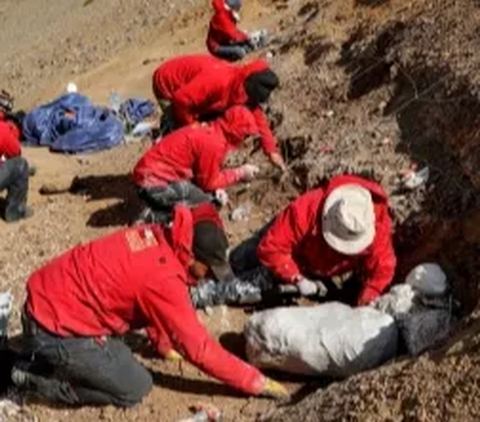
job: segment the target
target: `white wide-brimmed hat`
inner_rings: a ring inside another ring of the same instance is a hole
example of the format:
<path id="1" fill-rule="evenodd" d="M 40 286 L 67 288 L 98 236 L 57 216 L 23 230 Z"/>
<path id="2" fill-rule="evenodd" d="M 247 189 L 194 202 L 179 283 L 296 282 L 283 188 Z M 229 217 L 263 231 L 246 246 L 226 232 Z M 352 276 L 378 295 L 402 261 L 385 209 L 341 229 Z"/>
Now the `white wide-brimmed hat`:
<path id="1" fill-rule="evenodd" d="M 375 217 L 374 206 L 370 192 L 358 184 L 346 184 L 335 189 L 329 194 L 325 201 L 323 212 L 323 222 L 322 227 L 323 235 L 326 241 L 332 248 L 341 253 L 347 255 L 354 255 L 363 251 L 372 244 L 375 236 Z"/>

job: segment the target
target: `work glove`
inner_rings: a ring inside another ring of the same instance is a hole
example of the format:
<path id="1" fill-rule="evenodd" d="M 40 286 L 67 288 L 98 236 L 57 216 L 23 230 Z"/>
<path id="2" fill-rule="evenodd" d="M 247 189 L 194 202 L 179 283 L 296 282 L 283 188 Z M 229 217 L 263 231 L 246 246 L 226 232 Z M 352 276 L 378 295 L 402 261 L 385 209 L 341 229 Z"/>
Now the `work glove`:
<path id="1" fill-rule="evenodd" d="M 228 195 L 226 191 L 222 189 L 217 189 L 215 192 L 215 199 L 218 204 L 223 207 L 224 206 L 226 206 L 229 200 L 229 199 Z"/>
<path id="2" fill-rule="evenodd" d="M 179 353 L 172 349 L 171 349 L 164 355 L 164 359 L 171 362 L 179 362 L 184 360 L 184 359 Z"/>
<path id="3" fill-rule="evenodd" d="M 280 153 L 276 152 L 274 152 L 269 154 L 269 159 L 272 164 L 278 168 L 279 168 L 284 172 L 286 172 L 288 169 Z"/>
<path id="4" fill-rule="evenodd" d="M 265 381 L 264 386 L 260 392 L 260 396 L 273 398 L 278 399 L 284 399 L 289 398 L 290 395 L 286 388 L 281 384 L 265 376 Z"/>
<path id="5" fill-rule="evenodd" d="M 320 281 L 312 281 L 300 275 L 293 278 L 294 283 L 295 282 L 299 292 L 303 297 L 312 296 L 316 295 L 322 297 L 326 296 L 328 291 L 325 285 Z"/>
<path id="6" fill-rule="evenodd" d="M 301 295 L 306 297 L 307 296 L 313 296 L 317 294 L 318 290 L 316 283 L 303 277 L 301 277 L 297 283 L 297 287 Z"/>
<path id="7" fill-rule="evenodd" d="M 240 167 L 241 177 L 242 180 L 248 182 L 253 180 L 258 175 L 260 170 L 257 166 L 250 164 L 246 164 Z"/>

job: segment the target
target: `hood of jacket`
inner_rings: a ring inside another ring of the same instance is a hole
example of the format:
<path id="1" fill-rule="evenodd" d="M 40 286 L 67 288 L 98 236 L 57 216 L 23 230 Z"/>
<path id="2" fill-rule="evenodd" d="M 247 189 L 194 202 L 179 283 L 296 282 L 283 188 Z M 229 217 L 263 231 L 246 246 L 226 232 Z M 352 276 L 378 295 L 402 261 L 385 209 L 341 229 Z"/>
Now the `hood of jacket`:
<path id="1" fill-rule="evenodd" d="M 255 118 L 251 111 L 247 107 L 238 105 L 229 108 L 224 114 L 223 116 L 218 119 L 213 123 L 214 127 L 219 128 L 225 137 L 229 145 L 234 148 L 239 148 L 248 136 L 253 136 L 261 134 L 256 123 Z"/>

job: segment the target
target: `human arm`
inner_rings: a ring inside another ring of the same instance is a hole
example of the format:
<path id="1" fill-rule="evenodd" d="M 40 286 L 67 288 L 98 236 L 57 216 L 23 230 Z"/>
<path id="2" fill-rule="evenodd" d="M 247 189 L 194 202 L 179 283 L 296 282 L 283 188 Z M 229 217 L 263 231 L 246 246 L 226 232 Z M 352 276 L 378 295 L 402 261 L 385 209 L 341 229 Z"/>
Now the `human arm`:
<path id="1" fill-rule="evenodd" d="M 311 228 L 315 217 L 312 212 L 316 214 L 311 200 L 311 194 L 300 197 L 293 202 L 281 213 L 276 217 L 274 222 L 263 237 L 257 249 L 257 256 L 261 263 L 278 277 L 285 282 L 295 284 L 300 280 L 301 273 L 299 268 L 293 257 L 294 250 L 303 239 Z"/>
<path id="2" fill-rule="evenodd" d="M 260 394 L 264 388 L 265 378 L 256 368 L 242 361 L 226 351 L 211 337 L 205 328 L 200 322 L 191 304 L 187 289 L 182 279 L 165 273 L 161 280 L 152 281 L 146 286 L 139 299 L 141 309 L 149 320 L 155 326 L 163 326 L 174 344 L 177 351 L 193 364 L 206 373 L 243 392 L 254 395 Z"/>
<path id="3" fill-rule="evenodd" d="M 358 306 L 366 305 L 375 299 L 391 284 L 394 274 L 397 262 L 392 242 L 391 220 L 386 205 L 377 218 L 376 230 L 376 234 L 371 253 L 365 258 L 364 265 L 364 272 L 365 278 L 363 287 L 358 300 Z"/>
<path id="4" fill-rule="evenodd" d="M 268 157 L 272 164 L 284 171 L 286 170 L 286 165 L 278 149 L 276 139 L 271 130 L 269 124 L 263 111 L 260 107 L 256 107 L 252 112 L 255 118 L 256 124 L 259 129 L 261 138 L 260 139 L 261 146 L 263 151 Z"/>
<path id="5" fill-rule="evenodd" d="M 226 188 L 241 181 L 248 181 L 253 180 L 259 171 L 258 167 L 250 164 L 246 164 L 237 168 L 223 169 L 225 154 L 223 147 L 219 147 L 219 142 L 215 139 L 206 139 L 201 144 L 197 146 L 197 150 L 195 153 L 197 157 L 194 167 L 194 174 L 196 182 L 201 188 L 207 191 L 212 191 Z"/>
<path id="6" fill-rule="evenodd" d="M 199 187 L 208 192 L 214 191 L 218 189 L 223 189 L 236 183 L 242 179 L 243 175 L 241 168 L 222 169 L 224 158 L 224 152 L 218 150 L 218 147 L 213 140 L 206 139 L 196 153 L 197 157 L 194 167 L 194 174 L 195 180 Z"/>
<path id="7" fill-rule="evenodd" d="M 242 43 L 247 42 L 249 38 L 248 34 L 242 31 L 238 28 L 236 24 L 231 18 L 227 12 L 218 13 L 212 18 L 211 25 L 215 31 L 222 33 L 226 39 L 228 39 L 230 44 Z"/>

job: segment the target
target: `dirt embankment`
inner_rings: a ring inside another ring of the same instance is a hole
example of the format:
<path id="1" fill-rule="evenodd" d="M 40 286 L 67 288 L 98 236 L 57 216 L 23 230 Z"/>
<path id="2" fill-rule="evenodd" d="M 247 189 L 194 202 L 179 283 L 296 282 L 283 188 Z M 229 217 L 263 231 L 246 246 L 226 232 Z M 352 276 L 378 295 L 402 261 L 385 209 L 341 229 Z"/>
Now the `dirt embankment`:
<path id="1" fill-rule="evenodd" d="M 272 104 L 272 114 L 282 122 L 277 128 L 277 134 L 284 140 L 300 189 L 313 186 L 326 176 L 345 171 L 368 174 L 380 181 L 391 196 L 396 225 L 396 247 L 399 257 L 398 280 L 415 264 L 427 260 L 437 260 L 447 271 L 464 315 L 469 315 L 478 305 L 479 294 L 477 280 L 480 269 L 478 254 L 480 248 L 479 151 L 480 98 L 478 90 L 479 42 L 477 24 L 480 12 L 473 1 L 428 2 L 404 3 L 389 1 L 375 6 L 356 4 L 365 11 L 364 19 L 356 20 L 338 41 L 326 36 L 321 24 L 310 23 L 325 16 L 325 3 L 306 2 L 287 25 L 294 35 L 279 40 L 277 62 L 284 72 L 282 80 L 285 87 Z M 269 421 L 324 421 L 476 420 L 480 418 L 480 403 L 474 398 L 480 375 L 477 370 L 478 319 L 474 313 L 448 347 L 414 361 L 408 360 L 358 376 L 315 393 L 297 405 L 275 413 Z M 398 175 L 413 165 L 430 168 L 430 178 L 427 184 L 414 192 L 402 191 Z M 342 21 L 344 12 L 338 12 L 337 19 Z"/>

